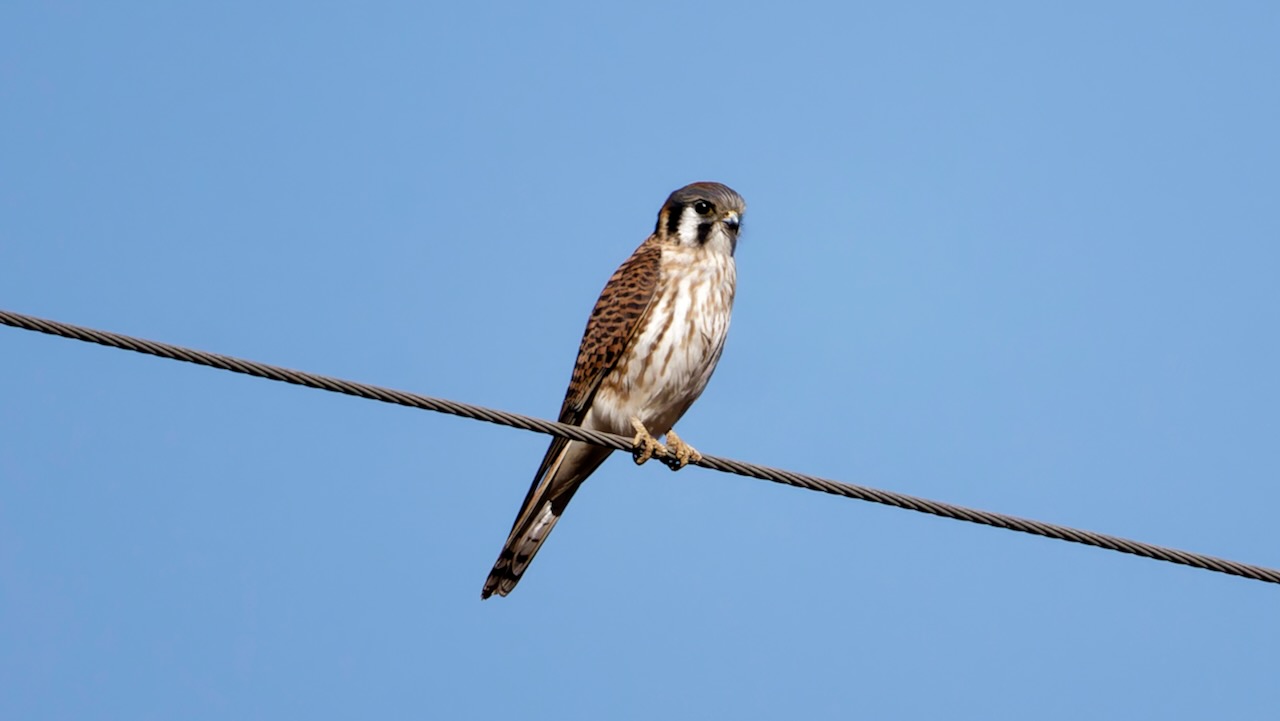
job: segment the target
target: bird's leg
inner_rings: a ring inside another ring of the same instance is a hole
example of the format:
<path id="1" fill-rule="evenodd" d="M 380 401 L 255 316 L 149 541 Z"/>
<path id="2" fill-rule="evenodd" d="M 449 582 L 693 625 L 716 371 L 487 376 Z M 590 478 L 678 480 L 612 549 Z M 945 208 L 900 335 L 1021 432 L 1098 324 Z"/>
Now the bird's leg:
<path id="1" fill-rule="evenodd" d="M 702 455 L 694 448 L 682 440 L 674 431 L 670 430 L 666 435 L 667 445 L 667 458 L 663 460 L 674 471 L 682 468 L 689 463 L 702 460 Z"/>
<path id="2" fill-rule="evenodd" d="M 637 465 L 641 465 L 653 457 L 662 457 L 668 455 L 666 447 L 657 441 L 638 418 L 632 416 L 631 425 L 636 431 L 636 435 L 633 441 L 633 459 Z"/>

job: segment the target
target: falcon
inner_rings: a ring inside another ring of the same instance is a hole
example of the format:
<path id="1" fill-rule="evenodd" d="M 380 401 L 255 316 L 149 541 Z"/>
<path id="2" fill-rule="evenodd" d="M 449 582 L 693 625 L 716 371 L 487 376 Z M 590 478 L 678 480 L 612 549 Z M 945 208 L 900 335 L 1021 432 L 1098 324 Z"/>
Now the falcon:
<path id="1" fill-rule="evenodd" d="M 734 257 L 745 202 L 737 192 L 716 182 L 697 182 L 674 191 L 661 208 L 654 231 L 616 271 L 605 286 L 589 318 L 558 421 L 612 434 L 634 435 L 636 463 L 660 456 L 674 471 L 702 457 L 671 429 L 703 391 L 719 360 L 727 334 L 735 291 L 736 271 Z M 613 450 L 557 437 L 551 441 L 500 554 L 482 589 L 482 598 L 510 594 L 583 482 L 603 463 Z M 666 446 L 655 440 L 665 434 Z"/>

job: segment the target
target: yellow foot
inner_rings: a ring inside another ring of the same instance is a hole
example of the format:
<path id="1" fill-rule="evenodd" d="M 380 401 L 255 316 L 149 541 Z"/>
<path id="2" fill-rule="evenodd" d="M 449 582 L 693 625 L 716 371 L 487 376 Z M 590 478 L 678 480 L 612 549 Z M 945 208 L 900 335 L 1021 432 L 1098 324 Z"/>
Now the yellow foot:
<path id="1" fill-rule="evenodd" d="M 695 463 L 702 460 L 702 455 L 694 448 L 682 440 L 672 429 L 666 434 L 667 444 L 667 457 L 665 461 L 672 470 L 679 470 L 689 463 Z"/>
<path id="2" fill-rule="evenodd" d="M 667 455 L 667 449 L 652 436 L 642 422 L 637 418 L 632 417 L 631 424 L 636 431 L 636 435 L 633 441 L 633 459 L 637 465 L 641 465 L 654 457 L 662 457 Z"/>

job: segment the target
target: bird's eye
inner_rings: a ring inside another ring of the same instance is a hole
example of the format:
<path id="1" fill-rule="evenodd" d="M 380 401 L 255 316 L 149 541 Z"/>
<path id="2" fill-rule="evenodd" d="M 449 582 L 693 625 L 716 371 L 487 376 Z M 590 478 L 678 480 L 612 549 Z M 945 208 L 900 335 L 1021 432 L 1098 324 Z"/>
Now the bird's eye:
<path id="1" fill-rule="evenodd" d="M 711 203 L 705 200 L 698 200 L 693 205 L 695 212 L 704 216 L 709 214 L 712 209 Z"/>

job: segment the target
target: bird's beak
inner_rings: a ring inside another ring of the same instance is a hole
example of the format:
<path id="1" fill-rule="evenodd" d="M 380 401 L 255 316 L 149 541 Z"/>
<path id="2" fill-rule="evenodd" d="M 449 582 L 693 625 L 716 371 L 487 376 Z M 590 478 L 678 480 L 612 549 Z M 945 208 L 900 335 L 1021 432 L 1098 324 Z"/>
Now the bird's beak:
<path id="1" fill-rule="evenodd" d="M 740 224 L 740 216 L 736 213 L 730 213 L 725 217 L 723 221 L 730 231 L 736 234 L 738 231 Z"/>

